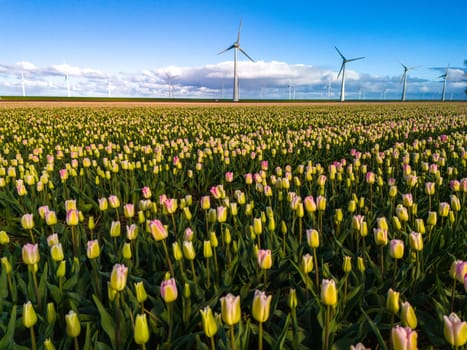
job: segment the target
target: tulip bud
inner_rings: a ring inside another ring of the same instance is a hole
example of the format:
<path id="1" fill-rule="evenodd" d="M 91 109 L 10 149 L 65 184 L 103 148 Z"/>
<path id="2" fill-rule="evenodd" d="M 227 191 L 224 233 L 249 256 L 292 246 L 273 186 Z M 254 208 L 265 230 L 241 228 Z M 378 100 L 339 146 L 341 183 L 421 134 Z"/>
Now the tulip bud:
<path id="1" fill-rule="evenodd" d="M 444 334 L 445 338 L 448 342 L 450 344 L 456 347 L 462 346 L 467 343 L 467 322 L 463 321 L 458 317 L 456 313 L 452 313 L 448 316 L 443 316 L 444 322 Z"/>
<path id="2" fill-rule="evenodd" d="M 23 305 L 23 319 L 22 317 L 23 326 L 28 329 L 34 326 L 37 322 L 37 315 L 31 302 L 29 301 Z"/>
<path id="3" fill-rule="evenodd" d="M 124 216 L 125 218 L 129 219 L 134 217 L 135 213 L 134 204 L 128 203 L 129 204 L 125 204 L 123 208 Z"/>
<path id="4" fill-rule="evenodd" d="M 128 260 L 132 258 L 131 244 L 127 242 L 125 242 L 122 248 L 122 255 L 124 259 L 128 259 Z"/>
<path id="5" fill-rule="evenodd" d="M 46 338 L 48 339 L 45 339 L 43 343 L 44 347 L 45 350 L 54 350 L 56 349 L 50 338 Z"/>
<path id="6" fill-rule="evenodd" d="M 150 231 L 153 237 L 156 241 L 159 241 L 164 239 L 167 238 L 168 234 L 167 230 L 161 222 L 162 221 L 155 219 L 157 220 L 154 220 L 150 221 L 149 226 Z"/>
<path id="7" fill-rule="evenodd" d="M 144 283 L 141 281 L 140 282 L 134 283 L 135 289 L 136 298 L 138 302 L 138 303 L 142 303 L 147 299 L 147 295 L 146 291 L 144 287 Z"/>
<path id="8" fill-rule="evenodd" d="M 415 329 L 417 326 L 417 318 L 415 312 L 413 308 L 410 304 L 409 302 L 402 302 L 401 318 L 404 325 L 411 328 L 411 329 Z"/>
<path id="9" fill-rule="evenodd" d="M 256 235 L 258 235 L 262 233 L 262 225 L 261 218 L 254 218 L 253 221 L 253 230 Z"/>
<path id="10" fill-rule="evenodd" d="M 389 195 L 390 198 L 394 198 L 397 194 L 398 190 L 397 191 L 397 186 L 393 185 L 394 186 L 390 186 L 388 195 Z"/>
<path id="11" fill-rule="evenodd" d="M 60 263 L 57 268 L 56 275 L 59 278 L 63 278 L 65 276 L 66 272 L 66 262 L 63 260 L 61 260 Z"/>
<path id="12" fill-rule="evenodd" d="M 308 253 L 302 256 L 302 265 L 301 263 L 302 271 L 306 274 L 307 274 L 313 270 L 313 257 L 309 254 Z"/>
<path id="13" fill-rule="evenodd" d="M 409 236 L 409 240 L 410 248 L 415 251 L 419 251 L 423 250 L 423 239 L 421 234 L 417 232 L 411 232 Z"/>
<path id="14" fill-rule="evenodd" d="M 361 343 L 357 343 L 359 344 L 353 345 L 350 346 L 350 350 L 371 350 L 371 348 L 367 348 Z"/>
<path id="15" fill-rule="evenodd" d="M 107 198 L 103 197 L 103 198 L 98 199 L 99 206 L 99 210 L 102 211 L 106 211 L 108 208 L 108 202 Z"/>
<path id="16" fill-rule="evenodd" d="M 128 269 L 125 265 L 121 264 L 115 264 L 112 271 L 110 279 L 110 284 L 111 288 L 117 291 L 123 291 L 126 285 L 127 278 L 128 274 Z"/>
<path id="17" fill-rule="evenodd" d="M 120 207 L 120 201 L 118 197 L 114 195 L 110 195 L 108 198 L 108 202 L 111 208 L 115 209 L 119 207 Z"/>
<path id="18" fill-rule="evenodd" d="M 450 207 L 449 203 L 445 202 L 441 202 L 440 204 L 439 202 L 439 208 L 438 213 L 440 216 L 441 217 L 447 217 L 449 215 Z"/>
<path id="19" fill-rule="evenodd" d="M 67 335 L 74 338 L 74 337 L 78 337 L 81 331 L 81 327 L 79 319 L 77 314 L 72 310 L 70 310 L 68 314 L 65 315 L 66 327 L 66 331 Z"/>
<path id="20" fill-rule="evenodd" d="M 32 244 L 28 243 L 23 246 L 22 250 L 22 254 L 23 262 L 28 265 L 33 265 L 38 263 L 40 259 L 39 249 L 38 244 Z"/>
<path id="21" fill-rule="evenodd" d="M 335 211 L 334 221 L 336 224 L 340 224 L 343 220 L 343 213 L 342 209 L 338 208 Z"/>
<path id="22" fill-rule="evenodd" d="M 57 224 L 57 217 L 55 211 L 47 211 L 45 214 L 45 219 L 46 223 L 48 226 L 52 226 L 56 224 Z"/>
<path id="23" fill-rule="evenodd" d="M 387 310 L 396 315 L 399 310 L 400 306 L 399 305 L 399 297 L 400 293 L 395 291 L 391 288 L 388 291 L 387 295 L 386 306 Z"/>
<path id="24" fill-rule="evenodd" d="M 452 210 L 457 212 L 461 210 L 461 206 L 459 198 L 455 195 L 451 195 L 450 198 L 450 202 Z"/>
<path id="25" fill-rule="evenodd" d="M 56 319 L 56 312 L 55 305 L 53 302 L 49 302 L 47 305 L 47 320 L 48 324 L 52 324 L 55 323 Z"/>
<path id="26" fill-rule="evenodd" d="M 374 231 L 374 236 L 376 245 L 380 246 L 384 246 L 387 245 L 388 242 L 388 238 L 387 231 L 379 228 L 376 228 L 372 231 Z"/>
<path id="27" fill-rule="evenodd" d="M 344 258 L 342 268 L 345 273 L 349 273 L 352 269 L 351 261 L 351 257 L 349 256 L 344 256 Z"/>
<path id="28" fill-rule="evenodd" d="M 110 231 L 110 237 L 119 237 L 121 233 L 121 226 L 120 221 L 112 221 Z"/>
<path id="29" fill-rule="evenodd" d="M 222 319 L 227 326 L 232 326 L 236 324 L 240 321 L 241 314 L 240 301 L 240 296 L 235 296 L 230 293 L 224 297 L 220 298 L 221 304 L 221 311 Z"/>
<path id="30" fill-rule="evenodd" d="M 360 272 L 364 272 L 366 269 L 364 262 L 364 259 L 362 257 L 358 257 L 357 260 L 357 267 Z"/>
<path id="31" fill-rule="evenodd" d="M 21 219 L 21 224 L 24 230 L 30 230 L 35 227 L 34 226 L 33 214 L 24 214 Z"/>
<path id="32" fill-rule="evenodd" d="M 100 248 L 98 240 L 92 240 L 87 242 L 87 255 L 88 259 L 94 259 L 99 257 L 100 255 Z"/>
<path id="33" fill-rule="evenodd" d="M 7 275 L 9 275 L 12 271 L 12 267 L 7 257 L 2 257 L 1 259 L 1 263 L 3 267 L 4 268 Z"/>
<path id="34" fill-rule="evenodd" d="M 317 209 L 317 207 L 313 197 L 312 196 L 308 196 L 304 198 L 303 203 L 304 203 L 305 209 L 308 213 L 312 213 L 316 211 Z"/>
<path id="35" fill-rule="evenodd" d="M 205 334 L 208 338 L 212 338 L 217 332 L 218 328 L 216 320 L 213 315 L 211 308 L 208 306 L 204 307 L 206 308 L 200 310 L 200 311 L 202 318 L 203 329 Z"/>
<path id="36" fill-rule="evenodd" d="M 1 245 L 5 245 L 9 243 L 10 239 L 8 235 L 5 231 L 0 231 L 0 243 Z"/>
<path id="37" fill-rule="evenodd" d="M 312 248 L 316 248 L 319 247 L 319 232 L 315 229 L 307 229 L 306 232 L 308 245 Z"/>
<path id="38" fill-rule="evenodd" d="M 348 211 L 350 213 L 354 213 L 356 210 L 356 201 L 352 200 L 350 200 L 348 204 L 347 212 Z"/>
<path id="39" fill-rule="evenodd" d="M 66 224 L 70 226 L 74 226 L 78 225 L 79 221 L 79 213 L 77 209 L 69 209 L 66 213 Z"/>
<path id="40" fill-rule="evenodd" d="M 253 317 L 260 323 L 266 322 L 269 317 L 270 311 L 270 306 L 272 298 L 272 295 L 267 296 L 265 292 L 257 290 L 256 289 L 253 301 L 252 310 Z"/>
<path id="41" fill-rule="evenodd" d="M 297 307 L 298 303 L 297 297 L 296 295 L 296 291 L 294 288 L 290 288 L 288 300 L 288 305 L 290 309 L 294 309 Z"/>
<path id="42" fill-rule="evenodd" d="M 400 259 L 403 257 L 404 253 L 404 243 L 402 240 L 392 239 L 390 243 L 390 254 L 392 258 L 396 259 Z"/>
<path id="43" fill-rule="evenodd" d="M 203 249 L 203 255 L 205 258 L 209 258 L 213 256 L 212 246 L 211 245 L 211 241 L 209 240 L 205 241 L 204 240 Z"/>
<path id="44" fill-rule="evenodd" d="M 456 265 L 456 279 L 461 283 L 465 282 L 464 281 L 464 278 L 467 274 L 467 261 L 459 261 Z"/>
<path id="45" fill-rule="evenodd" d="M 417 332 L 413 330 L 408 327 L 403 327 L 397 326 L 391 329 L 391 334 L 392 344 L 394 350 L 418 350 L 417 343 Z"/>
<path id="46" fill-rule="evenodd" d="M 194 260 L 196 256 L 196 254 L 195 250 L 193 246 L 193 242 L 191 241 L 184 241 L 183 244 L 183 251 L 184 257 L 188 260 Z"/>
<path id="47" fill-rule="evenodd" d="M 437 222 L 437 213 L 433 211 L 430 211 L 429 213 L 428 211 L 427 224 L 431 226 L 435 226 Z"/>
<path id="48" fill-rule="evenodd" d="M 400 221 L 398 217 L 397 216 L 393 216 L 392 219 L 392 223 L 394 230 L 398 231 L 401 230 L 402 226 Z"/>
<path id="49" fill-rule="evenodd" d="M 326 203 L 327 203 L 326 197 L 322 196 L 318 196 L 316 200 L 318 210 L 321 211 L 325 211 L 326 207 Z"/>
<path id="50" fill-rule="evenodd" d="M 201 208 L 204 210 L 208 210 L 210 207 L 210 197 L 208 196 L 202 196 L 200 200 L 201 204 Z"/>
<path id="51" fill-rule="evenodd" d="M 135 319 L 134 336 L 134 340 L 136 344 L 141 345 L 145 344 L 149 341 L 150 335 L 150 333 L 146 314 L 138 314 Z"/>
<path id="52" fill-rule="evenodd" d="M 176 300 L 178 296 L 178 292 L 175 279 L 173 278 L 168 278 L 170 279 L 165 279 L 161 284 L 160 290 L 161 296 L 166 303 L 170 303 Z"/>
<path id="53" fill-rule="evenodd" d="M 337 291 L 335 283 L 335 281 L 331 279 L 324 279 L 322 280 L 321 293 L 321 301 L 325 304 L 323 305 L 335 307 L 337 304 Z"/>
<path id="54" fill-rule="evenodd" d="M 257 255 L 258 264 L 261 269 L 270 269 L 272 266 L 272 254 L 270 249 L 259 249 Z"/>

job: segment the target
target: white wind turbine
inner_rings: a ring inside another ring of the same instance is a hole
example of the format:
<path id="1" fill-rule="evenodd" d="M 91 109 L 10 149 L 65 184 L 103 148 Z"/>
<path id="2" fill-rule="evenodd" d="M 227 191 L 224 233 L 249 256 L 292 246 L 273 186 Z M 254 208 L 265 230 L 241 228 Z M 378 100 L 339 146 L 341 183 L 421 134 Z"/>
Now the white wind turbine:
<path id="1" fill-rule="evenodd" d="M 344 101 L 345 99 L 345 67 L 346 63 L 353 61 L 359 60 L 364 58 L 366 57 L 361 57 L 349 59 L 345 58 L 345 56 L 341 53 L 337 47 L 335 47 L 336 51 L 338 52 L 342 59 L 342 64 L 339 72 L 337 77 L 338 79 L 341 73 L 342 73 L 341 93 L 340 97 L 340 101 Z"/>
<path id="2" fill-rule="evenodd" d="M 71 97 L 71 93 L 69 79 L 68 71 L 65 75 L 65 78 L 67 90 L 67 96 L 70 97 Z"/>
<path id="3" fill-rule="evenodd" d="M 109 76 L 108 79 L 107 83 L 108 97 L 111 97 L 111 92 L 112 88 L 111 83 L 111 76 Z"/>
<path id="4" fill-rule="evenodd" d="M 407 100 L 406 99 L 406 91 L 407 75 L 408 71 L 412 70 L 413 69 L 417 67 L 408 67 L 401 63 L 401 64 L 404 69 L 403 75 L 402 75 L 401 79 L 401 83 L 403 83 L 403 87 L 401 99 L 403 101 Z"/>
<path id="5" fill-rule="evenodd" d="M 439 76 L 438 78 L 443 78 L 443 83 L 442 96 L 441 101 L 445 102 L 445 97 L 447 81 L 448 77 L 449 67 L 449 65 L 446 69 L 445 73 Z"/>
<path id="6" fill-rule="evenodd" d="M 237 40 L 230 46 L 224 50 L 218 53 L 218 55 L 223 53 L 232 49 L 234 49 L 234 75 L 233 96 L 233 101 L 235 102 L 239 101 L 239 87 L 237 71 L 237 64 L 238 50 L 240 50 L 250 61 L 254 62 L 254 61 L 240 46 L 240 35 L 242 24 L 242 20 L 240 20 L 240 23 L 238 31 Z"/>
<path id="7" fill-rule="evenodd" d="M 174 97 L 174 93 L 173 80 L 174 79 L 177 77 L 171 74 L 171 73 L 167 71 L 165 74 L 166 74 L 168 86 L 169 98 L 173 98 Z"/>
<path id="8" fill-rule="evenodd" d="M 22 88 L 22 92 L 24 98 L 26 96 L 25 81 L 24 76 L 24 72 L 21 72 L 21 76 Z"/>

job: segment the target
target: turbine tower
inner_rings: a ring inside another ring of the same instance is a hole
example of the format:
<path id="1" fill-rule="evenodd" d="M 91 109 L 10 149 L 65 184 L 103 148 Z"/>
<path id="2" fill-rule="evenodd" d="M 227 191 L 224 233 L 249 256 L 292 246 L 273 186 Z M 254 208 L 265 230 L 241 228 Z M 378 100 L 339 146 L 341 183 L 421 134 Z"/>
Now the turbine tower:
<path id="1" fill-rule="evenodd" d="M 112 90 L 111 81 L 111 76 L 108 77 L 107 85 L 108 93 L 108 97 L 111 97 L 111 88 Z"/>
<path id="2" fill-rule="evenodd" d="M 70 85 L 69 80 L 69 76 L 67 72 L 65 75 L 66 86 L 67 88 L 67 96 L 70 97 L 71 97 Z"/>
<path id="3" fill-rule="evenodd" d="M 401 63 L 401 64 L 404 69 L 403 75 L 402 75 L 401 79 L 401 83 L 403 83 L 403 87 L 401 100 L 404 101 L 406 100 L 406 88 L 407 76 L 407 72 L 415 68 L 416 67 L 408 67 Z"/>
<path id="4" fill-rule="evenodd" d="M 24 72 L 21 72 L 21 76 L 22 88 L 22 92 L 24 98 L 26 95 L 25 85 Z"/>
<path id="5" fill-rule="evenodd" d="M 445 73 L 439 76 L 438 78 L 443 78 L 443 83 L 442 96 L 441 101 L 445 102 L 445 97 L 447 81 L 448 77 L 449 65 L 446 69 Z"/>
<path id="6" fill-rule="evenodd" d="M 342 103 L 345 99 L 345 67 L 346 63 L 353 61 L 359 60 L 364 58 L 366 57 L 361 57 L 349 59 L 345 58 L 345 56 L 341 53 L 337 47 L 335 47 L 336 51 L 338 52 L 342 59 L 342 64 L 339 72 L 337 78 L 337 80 L 342 72 L 341 94 L 340 96 L 340 100 Z"/>
<path id="7" fill-rule="evenodd" d="M 240 43 L 240 35 L 242 24 L 242 20 L 240 20 L 240 23 L 238 31 L 237 40 L 230 46 L 224 50 L 218 53 L 219 56 L 221 54 L 232 49 L 234 49 L 234 75 L 233 96 L 233 101 L 235 102 L 239 101 L 239 87 L 237 71 L 237 63 L 238 51 L 242 52 L 250 61 L 254 62 L 254 60 L 241 48 Z"/>

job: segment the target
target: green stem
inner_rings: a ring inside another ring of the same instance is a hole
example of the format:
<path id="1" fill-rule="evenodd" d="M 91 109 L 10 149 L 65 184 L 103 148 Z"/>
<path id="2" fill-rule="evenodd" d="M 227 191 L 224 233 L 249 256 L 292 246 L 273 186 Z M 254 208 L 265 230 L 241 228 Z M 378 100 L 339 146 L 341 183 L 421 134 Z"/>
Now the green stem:
<path id="1" fill-rule="evenodd" d="M 170 347 L 171 341 L 173 329 L 173 304 L 172 302 L 167 304 L 168 316 L 169 322 L 168 341 L 169 349 Z"/>
<path id="2" fill-rule="evenodd" d="M 384 280 L 384 246 L 381 245 L 380 248 L 380 256 L 381 272 L 382 277 Z"/>
<path id="3" fill-rule="evenodd" d="M 118 291 L 115 298 L 116 305 L 115 303 L 115 316 L 116 328 L 115 332 L 116 332 L 115 336 L 116 342 L 116 346 L 117 350 L 121 349 L 120 348 L 121 339 L 120 328 L 120 294 Z"/>
<path id="4" fill-rule="evenodd" d="M 319 287 L 320 289 L 319 282 L 319 270 L 318 263 L 317 259 L 316 248 L 313 248 L 314 265 L 315 269 L 315 280 L 317 292 L 318 295 L 319 293 Z"/>
<path id="5" fill-rule="evenodd" d="M 38 306 L 41 311 L 42 309 L 42 303 L 39 292 L 37 277 L 35 272 L 33 271 L 31 271 L 33 279 L 34 288 Z"/>
<path id="6" fill-rule="evenodd" d="M 162 241 L 166 257 L 168 265 L 169 265 L 169 269 L 172 277 L 174 277 L 174 273 L 171 261 L 169 255 L 169 253 L 167 247 L 166 241 L 164 238 Z"/>
<path id="7" fill-rule="evenodd" d="M 211 350 L 215 350 L 216 349 L 215 346 L 214 336 L 212 336 L 211 338 L 210 336 Z"/>
<path id="8" fill-rule="evenodd" d="M 191 268 L 194 282 L 197 283 L 197 277 L 194 265 L 194 260 L 190 260 Z"/>
<path id="9" fill-rule="evenodd" d="M 79 350 L 80 348 L 79 349 L 78 337 L 74 337 L 74 346 L 75 350 Z"/>
<path id="10" fill-rule="evenodd" d="M 451 313 L 453 312 L 454 302 L 455 297 L 456 283 L 457 281 L 455 277 L 453 280 L 453 282 L 451 292 L 451 296 L 450 309 Z"/>
<path id="11" fill-rule="evenodd" d="M 261 321 L 259 324 L 259 333 L 258 346 L 258 350 L 262 350 L 263 348 L 263 324 Z"/>
<path id="12" fill-rule="evenodd" d="M 326 316 L 325 333 L 325 337 L 323 345 L 323 350 L 328 350 L 328 344 L 329 332 L 330 314 L 331 310 L 331 306 L 327 305 Z"/>
<path id="13" fill-rule="evenodd" d="M 207 258 L 206 261 L 207 277 L 207 283 L 206 285 L 208 290 L 210 287 L 210 273 L 209 258 Z"/>
<path id="14" fill-rule="evenodd" d="M 140 348 L 142 349 L 140 350 L 146 350 L 146 345 L 145 344 L 141 344 Z"/>
<path id="15" fill-rule="evenodd" d="M 29 233 L 33 244 L 35 243 L 34 235 L 33 234 L 32 229 L 29 229 Z"/>
<path id="16" fill-rule="evenodd" d="M 230 336 L 231 340 L 230 338 L 231 344 L 231 350 L 235 350 L 235 342 L 234 329 L 234 325 L 231 325 L 230 330 Z"/>
<path id="17" fill-rule="evenodd" d="M 31 348 L 32 350 L 36 350 L 37 349 L 35 336 L 34 327 L 32 327 L 34 326 L 30 327 L 31 346 Z"/>

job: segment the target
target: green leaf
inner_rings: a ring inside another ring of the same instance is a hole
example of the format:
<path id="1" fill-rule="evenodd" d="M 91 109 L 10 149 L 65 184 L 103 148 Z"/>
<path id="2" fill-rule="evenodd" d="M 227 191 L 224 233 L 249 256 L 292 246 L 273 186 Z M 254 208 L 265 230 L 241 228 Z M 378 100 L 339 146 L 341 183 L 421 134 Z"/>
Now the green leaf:
<path id="1" fill-rule="evenodd" d="M 108 336 L 112 344 L 112 347 L 115 348 L 116 346 L 116 325 L 114 320 L 109 314 L 96 295 L 93 295 L 93 299 L 98 309 L 100 316 L 100 322 L 103 329 Z"/>
<path id="2" fill-rule="evenodd" d="M 284 348 L 284 344 L 287 337 L 287 334 L 289 330 L 289 325 L 291 317 L 289 312 L 285 321 L 282 331 L 277 339 L 275 339 L 275 344 L 274 342 L 273 350 L 280 350 Z"/>
<path id="3" fill-rule="evenodd" d="M 360 308 L 361 313 L 365 316 L 376 337 L 382 350 L 387 350 L 386 344 L 379 330 L 373 321 L 363 309 L 364 308 Z"/>
<path id="4" fill-rule="evenodd" d="M 14 334 L 16 322 L 16 314 L 17 314 L 16 310 L 16 306 L 13 306 L 11 313 L 10 319 L 8 325 L 7 331 L 3 337 L 0 341 L 0 349 L 9 349 L 12 344 L 14 344 Z"/>

